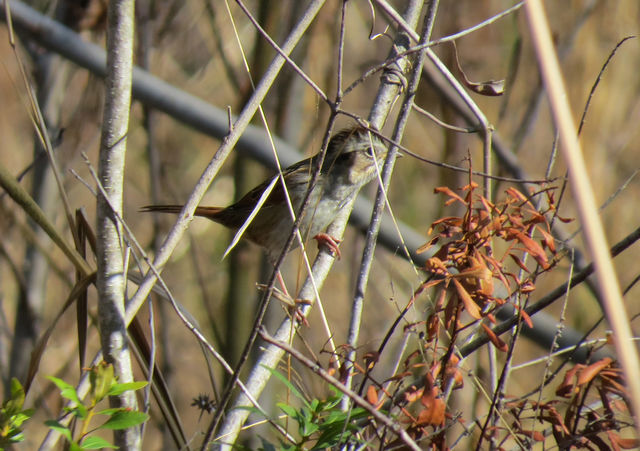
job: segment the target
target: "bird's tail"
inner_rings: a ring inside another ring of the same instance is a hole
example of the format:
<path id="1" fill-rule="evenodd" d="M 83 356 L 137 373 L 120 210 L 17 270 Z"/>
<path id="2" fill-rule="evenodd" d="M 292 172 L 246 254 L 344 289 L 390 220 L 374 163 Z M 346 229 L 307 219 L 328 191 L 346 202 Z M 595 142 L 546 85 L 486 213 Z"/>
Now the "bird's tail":
<path id="1" fill-rule="evenodd" d="M 179 214 L 184 206 L 182 205 L 149 205 L 141 208 L 140 211 L 143 212 L 153 212 L 166 213 Z M 207 218 L 217 222 L 219 217 L 219 213 L 224 209 L 220 207 L 208 207 L 200 206 L 195 209 L 194 216 L 199 216 Z"/>

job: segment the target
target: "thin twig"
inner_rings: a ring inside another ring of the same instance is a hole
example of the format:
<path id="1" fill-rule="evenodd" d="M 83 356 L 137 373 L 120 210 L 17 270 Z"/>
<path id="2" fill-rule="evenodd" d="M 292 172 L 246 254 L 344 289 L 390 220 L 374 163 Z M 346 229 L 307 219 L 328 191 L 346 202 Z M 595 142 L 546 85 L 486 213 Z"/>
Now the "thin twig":
<path id="1" fill-rule="evenodd" d="M 607 67 L 612 60 L 615 54 L 620 47 L 628 40 L 635 38 L 637 36 L 627 36 L 619 41 L 614 48 L 610 53 L 607 59 L 601 68 L 591 89 L 589 94 L 579 123 L 578 130 L 577 134 L 580 135 L 584 125 L 591 101 Z"/>

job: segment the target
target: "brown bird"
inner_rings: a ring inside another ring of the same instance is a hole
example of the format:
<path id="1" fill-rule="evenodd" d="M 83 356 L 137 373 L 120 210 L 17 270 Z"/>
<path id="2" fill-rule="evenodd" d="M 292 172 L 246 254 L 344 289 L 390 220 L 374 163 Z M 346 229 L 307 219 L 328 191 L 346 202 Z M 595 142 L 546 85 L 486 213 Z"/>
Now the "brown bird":
<path id="1" fill-rule="evenodd" d="M 330 140 L 322 167 L 316 183 L 311 193 L 307 210 L 299 228 L 303 238 L 313 237 L 328 245 L 331 250 L 339 254 L 337 248 L 338 242 L 322 232 L 333 221 L 340 210 L 357 194 L 361 187 L 373 179 L 376 173 L 376 162 L 380 168 L 388 150 L 383 141 L 364 127 L 357 126 L 337 133 Z M 286 244 L 293 222 L 287 203 L 282 182 L 278 181 L 257 214 L 244 232 L 244 238 L 264 248 L 271 261 L 275 261 Z M 217 207 L 197 207 L 194 214 L 211 220 L 235 230 L 241 228 L 253 211 L 262 195 L 273 180 L 269 179 L 256 187 L 235 203 L 225 208 Z M 284 180 L 295 212 L 299 212 L 305 194 L 320 155 L 317 154 L 290 166 L 283 171 Z M 182 205 L 151 205 L 143 207 L 141 211 L 149 212 L 180 213 Z M 293 247 L 298 246 L 295 240 Z"/>

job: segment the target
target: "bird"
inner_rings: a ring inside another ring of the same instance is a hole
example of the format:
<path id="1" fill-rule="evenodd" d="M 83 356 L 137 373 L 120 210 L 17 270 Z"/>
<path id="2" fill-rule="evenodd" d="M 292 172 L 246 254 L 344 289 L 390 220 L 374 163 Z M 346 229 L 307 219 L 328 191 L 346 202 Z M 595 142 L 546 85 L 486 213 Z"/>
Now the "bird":
<path id="1" fill-rule="evenodd" d="M 382 139 L 365 127 L 358 125 L 340 131 L 331 137 L 319 175 L 310 195 L 308 207 L 299 225 L 299 229 L 303 238 L 311 237 L 328 246 L 330 252 L 339 256 L 339 241 L 323 232 L 339 213 L 357 194 L 361 188 L 376 176 L 376 166 L 380 168 L 388 152 L 388 148 Z M 243 238 L 265 249 L 270 261 L 275 262 L 287 242 L 293 222 L 285 195 L 285 189 L 280 178 L 256 215 L 244 231 Z M 197 206 L 194 216 L 207 218 L 232 230 L 241 229 L 273 180 L 269 179 L 250 191 L 235 203 L 226 207 Z M 321 154 L 319 151 L 315 156 L 299 161 L 283 170 L 283 177 L 294 211 L 298 214 Z M 177 205 L 150 205 L 142 207 L 142 212 L 179 213 L 184 206 Z M 295 248 L 298 244 L 296 239 L 291 248 Z"/>

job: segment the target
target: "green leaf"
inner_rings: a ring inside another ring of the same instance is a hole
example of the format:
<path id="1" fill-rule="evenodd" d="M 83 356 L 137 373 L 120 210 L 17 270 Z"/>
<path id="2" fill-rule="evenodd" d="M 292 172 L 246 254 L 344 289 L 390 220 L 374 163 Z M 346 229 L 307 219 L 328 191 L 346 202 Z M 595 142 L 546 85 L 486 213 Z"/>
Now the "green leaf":
<path id="1" fill-rule="evenodd" d="M 267 369 L 274 376 L 280 380 L 291 392 L 295 396 L 301 400 L 305 405 L 305 406 L 309 407 L 309 403 L 301 392 L 288 380 L 279 372 L 275 369 L 269 368 L 263 365 L 263 367 Z"/>
<path id="2" fill-rule="evenodd" d="M 16 427 L 20 427 L 24 422 L 32 417 L 35 411 L 35 409 L 27 409 L 23 411 L 16 414 L 11 417 L 11 421 L 12 425 Z"/>
<path id="3" fill-rule="evenodd" d="M 286 404 L 282 403 L 277 403 L 276 405 L 288 416 L 292 418 L 298 418 L 299 416 L 298 411 L 294 408 Z"/>
<path id="4" fill-rule="evenodd" d="M 71 409 L 64 408 L 69 411 L 73 414 L 73 415 L 83 420 L 87 419 L 88 415 L 88 409 L 82 404 L 80 404 Z"/>
<path id="5" fill-rule="evenodd" d="M 77 394 L 75 387 L 69 384 L 61 379 L 51 376 L 47 376 L 47 379 L 51 380 L 58 388 L 61 392 L 61 396 L 74 402 L 79 405 L 82 404 Z"/>
<path id="6" fill-rule="evenodd" d="M 58 422 L 54 420 L 48 420 L 43 423 L 51 429 L 58 432 L 62 435 L 70 442 L 72 442 L 72 439 L 71 432 L 69 429 Z"/>
<path id="7" fill-rule="evenodd" d="M 106 448 L 117 449 L 118 447 L 110 443 L 105 439 L 98 437 L 93 436 L 87 437 L 81 441 L 81 445 L 82 449 L 99 449 Z"/>
<path id="8" fill-rule="evenodd" d="M 336 406 L 341 402 L 342 398 L 342 396 L 333 396 L 335 397 L 331 397 L 323 403 L 323 410 L 330 410 Z"/>
<path id="9" fill-rule="evenodd" d="M 98 428 L 102 429 L 121 430 L 141 424 L 149 418 L 148 414 L 142 412 L 125 410 L 122 410 L 113 414 L 109 420 L 108 420 Z"/>
<path id="10" fill-rule="evenodd" d="M 109 364 L 99 364 L 92 368 L 89 375 L 91 390 L 97 403 L 98 402 L 107 396 L 111 388 L 115 383 L 115 377 L 113 365 Z"/>
<path id="11" fill-rule="evenodd" d="M 77 393 L 75 387 L 69 384 L 61 379 L 51 376 L 46 377 L 53 382 L 59 389 L 62 397 L 68 399 L 74 403 L 75 407 L 70 409 L 65 407 L 65 410 L 71 412 L 76 416 L 82 419 L 86 419 L 88 413 L 87 409 L 84 405 L 79 398 Z"/>
<path id="12" fill-rule="evenodd" d="M 321 449 L 330 448 L 334 447 L 339 444 L 340 440 L 343 435 L 339 430 L 337 434 L 333 431 L 324 431 L 318 439 L 313 449 Z"/>
<path id="13" fill-rule="evenodd" d="M 4 440 L 8 439 L 7 442 L 10 443 L 18 443 L 24 441 L 25 437 L 24 434 L 21 430 L 17 429 L 12 431 L 11 432 Z M 2 443 L 3 439 L 4 438 L 0 438 L 0 443 Z"/>
<path id="14" fill-rule="evenodd" d="M 350 422 L 345 429 L 343 424 L 335 423 L 326 427 L 322 428 L 322 432 L 318 438 L 314 448 L 315 449 L 333 448 L 348 443 L 364 443 L 364 441 L 358 438 L 355 434 L 360 431 L 361 428 Z"/>
<path id="15" fill-rule="evenodd" d="M 115 408 L 109 408 L 95 412 L 96 415 L 109 415 L 109 416 L 121 411 L 123 411 L 126 409 L 121 407 L 117 407 Z"/>
<path id="16" fill-rule="evenodd" d="M 17 378 L 13 377 L 10 384 L 11 398 L 4 402 L 3 406 L 8 416 L 12 416 L 18 413 L 22 410 L 24 402 L 25 396 L 24 390 Z"/>
<path id="17" fill-rule="evenodd" d="M 361 407 L 356 407 L 351 410 L 351 418 L 354 419 L 362 419 L 368 417 L 370 414 L 367 410 Z M 386 413 L 387 412 L 383 409 L 378 410 L 382 413 Z"/>
<path id="18" fill-rule="evenodd" d="M 315 412 L 303 406 L 299 411 L 300 411 L 300 415 L 304 418 L 305 421 L 314 421 L 315 419 Z"/>
<path id="19" fill-rule="evenodd" d="M 138 381 L 134 382 L 125 383 L 117 384 L 113 384 L 110 389 L 108 393 L 109 396 L 116 396 L 126 391 L 133 390 L 137 390 L 142 388 L 149 384 L 147 381 Z"/>
<path id="20" fill-rule="evenodd" d="M 300 432 L 303 437 L 308 437 L 319 430 L 320 426 L 318 424 L 310 422 L 304 422 Z"/>

